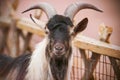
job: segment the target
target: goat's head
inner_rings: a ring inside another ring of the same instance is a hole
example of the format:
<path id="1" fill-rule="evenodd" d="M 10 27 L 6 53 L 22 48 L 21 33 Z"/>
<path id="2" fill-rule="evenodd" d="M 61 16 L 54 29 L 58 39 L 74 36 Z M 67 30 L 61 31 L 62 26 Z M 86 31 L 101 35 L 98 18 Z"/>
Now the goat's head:
<path id="1" fill-rule="evenodd" d="M 43 28 L 47 30 L 47 33 L 49 38 L 49 42 L 47 46 L 48 52 L 49 54 L 48 55 L 52 57 L 54 56 L 59 57 L 60 57 L 64 55 L 68 55 L 68 54 L 71 49 L 71 39 L 75 37 L 77 34 L 78 33 L 82 31 L 86 28 L 88 21 L 88 20 L 89 19 L 85 18 L 80 22 L 76 25 L 74 27 L 73 23 L 73 19 L 75 15 L 76 15 L 79 10 L 84 9 L 93 9 L 100 12 L 103 12 L 94 6 L 90 4 L 82 3 L 82 4 L 78 2 L 76 3 L 74 3 L 69 6 L 68 7 L 65 11 L 64 16 L 60 15 L 57 14 L 54 8 L 50 5 L 46 3 L 42 3 L 35 5 L 24 11 L 25 12 L 30 11 L 28 10 L 38 9 L 42 9 L 47 15 L 48 19 L 49 19 L 47 24 L 46 25 L 46 26 L 47 27 Z M 36 24 L 36 19 L 31 16 L 31 18 Z"/>

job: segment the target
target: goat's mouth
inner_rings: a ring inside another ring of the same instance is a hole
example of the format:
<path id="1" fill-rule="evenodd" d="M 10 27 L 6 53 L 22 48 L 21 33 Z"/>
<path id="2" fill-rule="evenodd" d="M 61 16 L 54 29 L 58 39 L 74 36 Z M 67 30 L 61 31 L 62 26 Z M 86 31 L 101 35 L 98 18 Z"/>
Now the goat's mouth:
<path id="1" fill-rule="evenodd" d="M 65 51 L 53 51 L 54 56 L 59 57 L 63 56 L 65 53 Z"/>

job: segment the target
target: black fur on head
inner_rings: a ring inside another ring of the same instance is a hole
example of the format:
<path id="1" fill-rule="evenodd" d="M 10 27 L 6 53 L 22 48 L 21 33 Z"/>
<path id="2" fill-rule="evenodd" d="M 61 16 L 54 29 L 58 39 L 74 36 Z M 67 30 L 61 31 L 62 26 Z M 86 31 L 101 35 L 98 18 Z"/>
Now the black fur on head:
<path id="1" fill-rule="evenodd" d="M 48 21 L 47 25 L 46 25 L 49 31 L 48 36 L 50 40 L 48 46 L 47 46 L 49 51 L 49 55 L 52 57 L 53 56 L 59 57 L 63 55 L 66 55 L 68 51 L 70 48 L 70 43 L 69 45 L 71 38 L 70 31 L 70 27 L 74 26 L 73 25 L 72 20 L 71 22 L 70 18 L 60 15 L 56 15 Z"/>
<path id="2" fill-rule="evenodd" d="M 49 20 L 47 24 L 47 27 L 51 32 L 52 30 L 53 29 L 58 25 L 61 23 L 61 24 L 65 24 L 67 26 L 71 26 L 72 28 L 73 24 L 69 17 L 67 17 L 60 15 L 56 15 L 54 16 Z"/>

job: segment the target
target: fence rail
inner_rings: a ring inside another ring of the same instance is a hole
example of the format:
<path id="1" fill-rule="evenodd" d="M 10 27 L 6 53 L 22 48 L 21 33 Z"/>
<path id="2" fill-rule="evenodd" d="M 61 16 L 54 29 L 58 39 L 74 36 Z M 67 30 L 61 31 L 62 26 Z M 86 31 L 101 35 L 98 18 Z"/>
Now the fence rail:
<path id="1" fill-rule="evenodd" d="M 117 45 L 110 44 L 97 40 L 81 35 L 79 35 L 75 38 L 74 42 L 75 46 L 77 46 L 79 48 L 90 50 L 99 54 L 104 55 L 105 55 L 113 57 L 120 59 L 120 46 L 115 46 Z M 19 29 L 25 30 L 34 34 L 36 34 L 43 37 L 44 35 L 45 37 L 45 33 L 39 28 L 38 27 L 38 26 L 33 23 L 28 19 L 29 20 L 25 21 L 27 19 L 23 19 L 20 21 L 18 21 L 17 26 Z M 42 25 L 45 26 L 45 25 L 43 21 Z M 41 21 L 40 22 L 41 24 Z"/>

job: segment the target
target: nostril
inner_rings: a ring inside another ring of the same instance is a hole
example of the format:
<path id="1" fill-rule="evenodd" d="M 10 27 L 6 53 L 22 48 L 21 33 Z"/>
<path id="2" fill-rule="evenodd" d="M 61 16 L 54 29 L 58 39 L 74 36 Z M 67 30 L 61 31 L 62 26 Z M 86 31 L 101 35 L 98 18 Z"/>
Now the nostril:
<path id="1" fill-rule="evenodd" d="M 55 46 L 55 49 L 60 51 L 64 49 L 63 48 L 62 46 Z"/>

